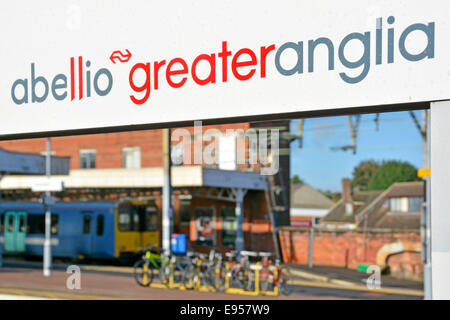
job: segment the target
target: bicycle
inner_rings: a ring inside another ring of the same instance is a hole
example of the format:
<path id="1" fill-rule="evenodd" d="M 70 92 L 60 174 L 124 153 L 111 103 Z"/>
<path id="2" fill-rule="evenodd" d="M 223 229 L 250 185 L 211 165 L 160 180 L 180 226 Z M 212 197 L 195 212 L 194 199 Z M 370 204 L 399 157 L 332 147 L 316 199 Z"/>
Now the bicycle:
<path id="1" fill-rule="evenodd" d="M 207 257 L 205 254 L 196 253 L 192 253 L 190 258 L 189 263 L 185 270 L 183 278 L 183 283 L 186 289 L 195 289 L 200 287 L 202 283 L 202 278 L 204 277 L 202 269 L 203 265 L 203 261 L 205 261 Z"/>
<path id="2" fill-rule="evenodd" d="M 260 271 L 260 285 L 261 291 L 265 292 L 274 291 L 274 288 L 277 287 L 279 292 L 285 295 L 289 295 L 292 291 L 292 287 L 290 284 L 290 278 L 287 267 L 281 265 L 279 259 L 275 259 L 275 264 L 274 266 L 269 258 L 273 255 L 270 253 L 259 253 L 263 258 L 262 267 Z"/>
<path id="3" fill-rule="evenodd" d="M 208 256 L 204 254 L 195 254 L 194 258 L 191 259 L 184 275 L 184 285 L 187 289 L 191 289 L 205 287 L 209 290 L 223 292 L 225 289 L 225 273 L 222 261 L 222 255 L 212 248 Z"/>
<path id="4" fill-rule="evenodd" d="M 184 284 L 184 276 L 186 268 L 189 264 L 189 260 L 188 256 L 183 257 L 174 255 L 171 255 L 168 260 L 169 261 L 166 265 L 161 266 L 160 273 L 161 282 L 166 286 L 171 287 L 175 284 Z"/>
<path id="5" fill-rule="evenodd" d="M 252 256 L 254 257 L 258 255 L 254 252 L 248 251 L 242 251 L 238 253 L 235 251 L 226 254 L 229 259 L 228 266 L 228 271 L 227 275 L 229 279 L 229 287 L 235 287 L 249 291 L 252 291 L 254 288 L 254 284 L 255 272 L 250 266 L 250 261 L 249 257 Z"/>
<path id="6" fill-rule="evenodd" d="M 135 263 L 133 267 L 134 271 L 134 277 L 136 281 L 140 286 L 147 287 L 152 283 L 154 275 L 154 271 L 156 270 L 160 271 L 162 265 L 167 264 L 167 258 L 163 255 L 153 252 L 153 250 L 158 247 L 153 246 L 149 246 L 145 251 L 140 260 Z"/>

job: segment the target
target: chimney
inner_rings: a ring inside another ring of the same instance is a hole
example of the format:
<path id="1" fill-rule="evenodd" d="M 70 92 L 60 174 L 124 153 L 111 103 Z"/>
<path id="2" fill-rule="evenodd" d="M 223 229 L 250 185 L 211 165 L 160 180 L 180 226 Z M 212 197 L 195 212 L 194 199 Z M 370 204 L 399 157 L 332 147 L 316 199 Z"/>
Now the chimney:
<path id="1" fill-rule="evenodd" d="M 342 198 L 344 202 L 350 202 L 352 201 L 351 192 L 351 183 L 350 179 L 346 178 L 343 178 L 342 181 Z"/>

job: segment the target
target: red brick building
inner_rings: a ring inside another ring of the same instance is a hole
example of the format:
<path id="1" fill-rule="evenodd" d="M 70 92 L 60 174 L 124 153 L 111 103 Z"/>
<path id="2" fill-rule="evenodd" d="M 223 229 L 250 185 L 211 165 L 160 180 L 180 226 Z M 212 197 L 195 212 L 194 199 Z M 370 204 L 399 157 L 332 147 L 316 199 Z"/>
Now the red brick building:
<path id="1" fill-rule="evenodd" d="M 55 195 L 63 200 L 90 200 L 149 197 L 153 198 L 161 211 L 161 186 L 158 181 L 160 173 L 156 174 L 149 169 L 162 168 L 163 162 L 163 130 L 144 130 L 139 131 L 59 137 L 51 138 L 52 155 L 70 157 L 71 176 L 65 182 L 67 191 Z M 174 232 L 189 234 L 192 245 L 197 249 L 206 251 L 213 245 L 223 249 L 232 249 L 235 235 L 235 216 L 234 211 L 236 204 L 232 195 L 233 187 L 207 184 L 204 180 L 204 184 L 194 185 L 178 184 L 173 182 Z M 244 247 L 247 249 L 273 251 L 272 231 L 264 191 L 258 188 L 247 191 L 244 200 Z M 225 161 L 226 170 L 219 170 L 222 164 L 200 164 L 211 171 L 203 171 L 195 176 L 190 176 L 191 180 L 208 175 L 220 175 L 220 171 L 224 171 L 230 177 L 230 170 L 241 176 L 253 173 L 252 179 L 257 179 L 259 166 L 248 164 L 231 164 L 231 168 Z M 45 154 L 46 138 L 5 141 L 0 142 L 0 147 L 9 150 Z M 172 155 L 176 157 L 181 155 L 183 166 L 192 166 L 195 154 L 194 144 L 200 138 L 198 132 L 193 127 L 185 129 L 191 134 L 191 146 L 182 143 L 172 142 Z M 20 177 L 7 177 L 2 182 L 1 188 L 4 198 L 13 197 L 17 189 L 15 182 Z M 245 131 L 251 127 L 249 123 L 227 125 L 205 126 L 201 130 L 217 129 L 224 133 L 229 129 Z M 124 185 L 102 185 L 105 175 L 118 176 L 126 180 Z M 73 184 L 75 180 L 79 182 L 88 173 L 99 181 L 97 186 Z M 214 230 L 211 237 L 204 241 L 200 239 L 202 224 L 211 224 Z M 19 199 L 37 197 L 28 190 L 21 190 Z M 201 143 L 203 150 L 216 138 L 212 140 L 204 139 Z M 231 161 L 237 155 L 225 150 L 229 145 L 222 148 L 226 157 L 232 154 Z M 150 183 L 145 184 L 135 183 L 138 178 L 146 178 Z M 223 144 L 220 138 L 214 152 L 220 151 Z M 247 140 L 245 156 L 247 159 L 249 155 Z M 173 170 L 172 181 L 177 178 Z M 187 147 L 191 148 L 190 153 L 185 152 Z M 190 154 L 190 161 L 185 155 Z M 284 172 L 289 173 L 288 167 Z"/>
<path id="2" fill-rule="evenodd" d="M 57 137 L 51 139 L 52 155 L 63 156 L 69 156 L 71 159 L 71 169 L 79 169 L 83 167 L 81 159 L 84 154 L 95 153 L 95 164 L 93 168 L 121 168 L 125 166 L 124 153 L 135 148 L 139 148 L 139 163 L 138 167 L 155 167 L 162 166 L 162 130 L 143 130 L 141 131 L 135 131 L 114 133 L 79 135 L 75 136 Z M 38 138 L 34 139 L 0 141 L 0 147 L 12 151 L 17 151 L 44 154 L 46 149 L 46 138 Z M 250 128 L 250 123 L 239 124 L 208 126 L 203 127 L 203 131 L 208 129 L 215 128 L 225 132 L 226 129 L 239 129 L 246 130 Z M 186 128 L 193 134 L 194 128 Z M 204 146 L 208 143 L 204 141 Z"/>

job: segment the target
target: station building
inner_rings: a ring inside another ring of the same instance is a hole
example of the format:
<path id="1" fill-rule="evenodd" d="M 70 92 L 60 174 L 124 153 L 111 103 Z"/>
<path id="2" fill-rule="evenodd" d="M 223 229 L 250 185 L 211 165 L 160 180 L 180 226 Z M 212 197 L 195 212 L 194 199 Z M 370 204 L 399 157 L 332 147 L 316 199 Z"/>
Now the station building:
<path id="1" fill-rule="evenodd" d="M 244 237 L 244 248 L 248 250 L 274 251 L 273 228 L 269 213 L 275 212 L 277 225 L 289 225 L 289 189 L 283 182 L 289 183 L 289 141 L 280 138 L 279 174 L 271 177 L 260 175 L 260 164 L 236 163 L 236 141 L 226 137 L 215 142 L 218 161 L 212 164 L 194 164 L 186 159 L 186 144 L 172 142 L 171 153 L 173 162 L 178 158 L 179 165 L 172 165 L 173 211 L 174 215 L 173 232 L 187 234 L 190 240 L 189 246 L 196 251 L 208 251 L 212 246 L 224 250 L 234 249 L 237 231 L 236 207 L 240 205 L 244 213 L 243 225 Z M 54 194 L 58 200 L 69 201 L 95 201 L 127 199 L 152 199 L 161 213 L 162 211 L 163 161 L 163 130 L 143 130 L 127 132 L 59 137 L 51 138 L 51 156 L 63 156 L 70 157 L 70 175 L 57 177 L 64 181 L 65 190 Z M 25 175 L 4 177 L 0 182 L 2 200 L 38 200 L 40 195 L 31 191 L 32 182 L 34 177 Z M 225 130 L 255 130 L 277 128 L 281 133 L 289 131 L 289 121 L 254 123 L 245 123 L 226 125 L 204 126 L 202 130 L 217 129 L 225 134 Z M 9 150 L 42 154 L 46 154 L 46 140 L 42 138 L 35 139 L 4 141 L 0 142 L 0 147 Z M 199 137 L 195 135 L 194 128 L 186 128 L 192 135 L 191 141 L 195 142 Z M 207 148 L 211 142 L 204 140 L 201 149 Z M 192 145 L 189 155 L 194 158 L 195 149 Z M 250 156 L 247 143 L 246 157 Z"/>

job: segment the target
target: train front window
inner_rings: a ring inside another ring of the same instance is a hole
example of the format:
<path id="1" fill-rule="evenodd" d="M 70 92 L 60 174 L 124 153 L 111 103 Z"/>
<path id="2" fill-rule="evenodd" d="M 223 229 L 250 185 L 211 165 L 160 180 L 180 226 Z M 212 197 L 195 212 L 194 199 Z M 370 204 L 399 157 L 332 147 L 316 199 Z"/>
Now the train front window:
<path id="1" fill-rule="evenodd" d="M 156 207 L 154 206 L 147 206 L 146 208 L 145 206 L 145 210 L 146 220 L 145 218 L 146 223 L 145 230 L 148 231 L 154 231 L 158 230 L 158 212 Z"/>
<path id="2" fill-rule="evenodd" d="M 130 231 L 131 229 L 131 220 L 130 216 L 131 212 L 131 207 L 132 206 L 123 204 L 119 206 L 118 221 L 119 226 L 118 226 L 120 231 Z"/>
<path id="3" fill-rule="evenodd" d="M 140 221 L 141 223 L 142 219 L 140 219 L 140 213 L 139 206 L 132 206 L 132 215 L 133 219 L 132 228 L 133 231 L 140 231 L 142 228 L 140 224 Z"/>
<path id="4" fill-rule="evenodd" d="M 158 212 L 156 206 L 132 205 L 123 205 L 119 207 L 119 231 L 153 231 L 158 230 Z"/>

